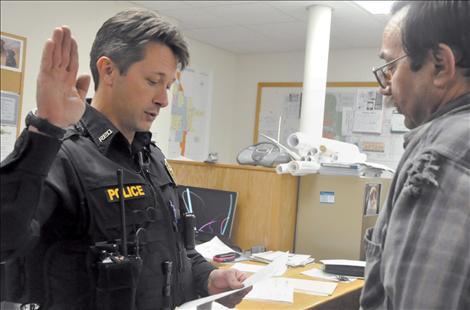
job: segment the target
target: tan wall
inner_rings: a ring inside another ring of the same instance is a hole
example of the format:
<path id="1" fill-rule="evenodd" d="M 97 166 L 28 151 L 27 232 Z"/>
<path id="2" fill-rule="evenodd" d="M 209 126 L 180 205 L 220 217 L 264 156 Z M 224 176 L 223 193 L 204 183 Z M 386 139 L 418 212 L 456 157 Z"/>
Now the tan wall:
<path id="1" fill-rule="evenodd" d="M 362 240 L 365 229 L 374 225 L 378 216 L 364 216 L 365 188 L 367 183 L 381 183 L 380 203 L 381 207 L 389 191 L 390 179 L 372 178 L 362 178 L 350 176 L 309 175 L 300 178 L 299 201 L 296 230 L 295 251 L 299 253 L 309 254 L 318 259 L 336 258 L 351 259 L 364 259 Z M 335 192 L 335 204 L 320 203 L 320 191 Z"/>

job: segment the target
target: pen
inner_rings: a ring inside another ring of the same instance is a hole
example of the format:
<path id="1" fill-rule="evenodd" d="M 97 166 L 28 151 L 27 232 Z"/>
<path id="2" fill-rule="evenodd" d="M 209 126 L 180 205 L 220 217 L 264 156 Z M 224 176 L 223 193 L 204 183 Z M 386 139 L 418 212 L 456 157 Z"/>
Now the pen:
<path id="1" fill-rule="evenodd" d="M 170 216 L 172 219 L 173 230 L 176 232 L 178 231 L 177 222 L 177 216 L 175 207 L 173 203 L 174 202 L 170 200 L 169 202 Z"/>

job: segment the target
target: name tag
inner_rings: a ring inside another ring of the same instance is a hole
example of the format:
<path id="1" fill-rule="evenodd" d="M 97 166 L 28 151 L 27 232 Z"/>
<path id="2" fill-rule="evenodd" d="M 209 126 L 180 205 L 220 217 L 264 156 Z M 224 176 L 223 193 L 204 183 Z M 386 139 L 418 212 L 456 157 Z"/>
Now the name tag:
<path id="1" fill-rule="evenodd" d="M 123 195 L 125 200 L 128 200 L 137 198 L 144 197 L 146 194 L 142 185 L 128 185 L 123 187 Z M 105 189 L 106 199 L 107 197 L 108 202 L 115 202 L 119 201 L 120 197 L 119 192 L 119 188 L 117 187 L 111 187 L 113 188 L 109 188 Z"/>

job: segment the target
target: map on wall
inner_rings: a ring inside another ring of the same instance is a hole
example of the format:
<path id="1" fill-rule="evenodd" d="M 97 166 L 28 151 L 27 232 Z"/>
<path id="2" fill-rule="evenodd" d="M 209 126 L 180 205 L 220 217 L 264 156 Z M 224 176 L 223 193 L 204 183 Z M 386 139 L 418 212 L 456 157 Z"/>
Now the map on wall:
<path id="1" fill-rule="evenodd" d="M 198 161 L 202 161 L 207 158 L 209 146 L 209 138 L 211 106 L 211 74 L 191 68 L 187 68 L 180 74 L 178 74 L 176 84 L 171 90 L 172 103 L 171 108 L 171 123 L 169 141 L 169 158 L 174 159 L 178 159 L 183 157 Z"/>

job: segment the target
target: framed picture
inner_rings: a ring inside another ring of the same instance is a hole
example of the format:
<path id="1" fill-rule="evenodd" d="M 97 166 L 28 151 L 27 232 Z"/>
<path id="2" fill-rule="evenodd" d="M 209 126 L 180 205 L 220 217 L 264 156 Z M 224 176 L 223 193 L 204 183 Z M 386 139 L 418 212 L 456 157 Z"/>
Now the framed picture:
<path id="1" fill-rule="evenodd" d="M 23 52 L 23 41 L 12 37 L 2 33 L 1 36 L 1 69 L 9 70 L 14 71 L 21 72 L 22 68 Z"/>
<path id="2" fill-rule="evenodd" d="M 365 189 L 364 210 L 364 215 L 366 216 L 370 216 L 377 215 L 379 212 L 380 196 L 381 188 L 381 184 L 377 183 L 369 183 L 365 185 Z"/>

